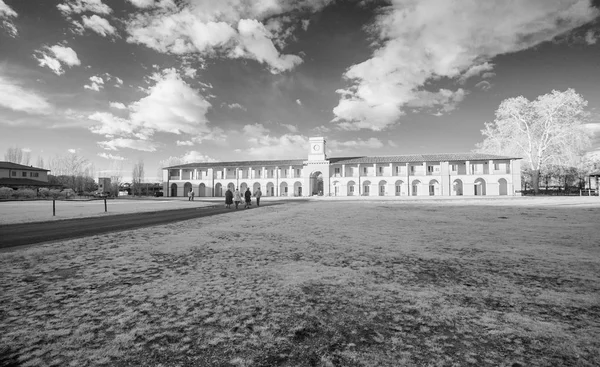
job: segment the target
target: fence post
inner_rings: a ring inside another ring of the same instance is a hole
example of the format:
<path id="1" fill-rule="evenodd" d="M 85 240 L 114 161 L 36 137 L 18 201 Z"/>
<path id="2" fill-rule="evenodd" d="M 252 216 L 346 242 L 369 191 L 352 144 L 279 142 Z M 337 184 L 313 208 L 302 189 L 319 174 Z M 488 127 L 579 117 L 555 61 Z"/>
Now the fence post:
<path id="1" fill-rule="evenodd" d="M 104 199 L 104 204 L 105 212 L 107 212 L 107 201 L 105 197 Z"/>
<path id="2" fill-rule="evenodd" d="M 55 199 L 53 199 L 53 216 L 55 216 Z"/>

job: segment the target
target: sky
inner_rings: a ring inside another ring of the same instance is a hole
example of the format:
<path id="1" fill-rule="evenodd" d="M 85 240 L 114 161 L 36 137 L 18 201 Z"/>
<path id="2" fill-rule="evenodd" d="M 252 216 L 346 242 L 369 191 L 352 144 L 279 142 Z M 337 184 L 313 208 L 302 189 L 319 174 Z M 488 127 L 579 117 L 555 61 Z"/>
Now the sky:
<path id="1" fill-rule="evenodd" d="M 522 95 L 531 100 L 554 90 L 573 88 L 588 101 L 589 127 L 597 134 L 592 150 L 600 152 L 600 41 L 600 0 L 515 0 L 511 1 L 443 0 L 157 0 L 0 0 L 0 151 L 16 146 L 31 154 L 31 163 L 76 154 L 93 164 L 96 176 L 119 175 L 130 178 L 133 166 L 143 160 L 146 180 L 155 181 L 161 166 L 177 163 L 306 158 L 309 137 L 324 136 L 329 157 L 469 152 L 482 140 L 481 130 L 504 99 Z"/>

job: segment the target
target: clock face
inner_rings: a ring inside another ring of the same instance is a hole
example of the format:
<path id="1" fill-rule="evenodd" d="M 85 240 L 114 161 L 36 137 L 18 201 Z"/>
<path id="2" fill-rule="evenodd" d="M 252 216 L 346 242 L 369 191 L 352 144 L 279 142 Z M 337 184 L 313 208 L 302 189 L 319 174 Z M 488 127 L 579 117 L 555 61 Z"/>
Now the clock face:
<path id="1" fill-rule="evenodd" d="M 314 146 L 313 144 L 313 151 L 315 151 L 315 152 L 320 150 L 320 146 L 315 144 Z"/>

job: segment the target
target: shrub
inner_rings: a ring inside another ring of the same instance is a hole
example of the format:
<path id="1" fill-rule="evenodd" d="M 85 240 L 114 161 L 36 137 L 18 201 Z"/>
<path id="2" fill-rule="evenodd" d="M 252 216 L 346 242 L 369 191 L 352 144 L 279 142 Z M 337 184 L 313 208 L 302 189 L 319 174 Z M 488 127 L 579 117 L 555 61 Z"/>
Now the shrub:
<path id="1" fill-rule="evenodd" d="M 47 188 L 41 188 L 39 191 L 39 196 L 42 198 L 48 198 L 50 194 L 50 190 Z"/>
<path id="2" fill-rule="evenodd" d="M 59 198 L 64 197 L 64 195 L 60 190 L 56 189 L 53 189 L 49 190 L 49 196 L 54 199 L 58 199 Z"/>
<path id="3" fill-rule="evenodd" d="M 15 195 L 17 198 L 21 198 L 28 199 L 36 198 L 37 194 L 36 190 L 28 189 L 22 189 L 15 191 Z"/>
<path id="4" fill-rule="evenodd" d="M 0 199 L 8 199 L 12 197 L 14 191 L 12 188 L 6 187 L 0 187 Z"/>
<path id="5" fill-rule="evenodd" d="M 75 191 L 72 189 L 66 189 L 62 191 L 62 195 L 67 199 L 71 198 L 75 196 Z"/>

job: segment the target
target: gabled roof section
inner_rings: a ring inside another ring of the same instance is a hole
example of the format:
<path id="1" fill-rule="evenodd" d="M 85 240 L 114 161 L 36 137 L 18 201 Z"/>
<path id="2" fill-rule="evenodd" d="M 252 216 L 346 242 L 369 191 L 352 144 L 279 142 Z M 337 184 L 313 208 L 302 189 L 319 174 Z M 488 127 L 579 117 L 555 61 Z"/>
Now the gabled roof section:
<path id="1" fill-rule="evenodd" d="M 0 169 L 13 169 L 18 170 L 39 171 L 50 171 L 50 170 L 29 166 L 13 163 L 12 162 L 0 161 Z"/>
<path id="2" fill-rule="evenodd" d="M 164 169 L 176 169 L 197 168 L 201 167 L 203 168 L 224 167 L 231 168 L 251 166 L 254 167 L 272 166 L 276 166 L 283 167 L 293 165 L 303 165 L 304 159 L 294 159 L 290 160 L 274 160 L 252 161 L 241 161 L 219 162 L 205 162 L 191 163 L 180 165 L 173 166 L 169 167 L 165 167 Z"/>
<path id="3" fill-rule="evenodd" d="M 380 164 L 391 163 L 411 163 L 432 162 L 463 161 L 467 160 L 472 161 L 521 159 L 520 158 L 478 153 L 440 153 L 438 154 L 420 154 L 408 155 L 386 156 L 378 156 L 354 158 L 336 161 L 337 164 L 358 164 L 362 163 L 367 164 L 382 163 Z"/>

